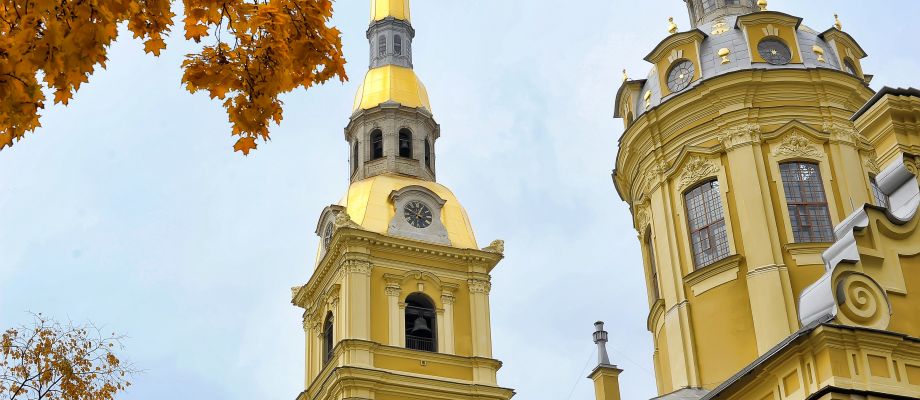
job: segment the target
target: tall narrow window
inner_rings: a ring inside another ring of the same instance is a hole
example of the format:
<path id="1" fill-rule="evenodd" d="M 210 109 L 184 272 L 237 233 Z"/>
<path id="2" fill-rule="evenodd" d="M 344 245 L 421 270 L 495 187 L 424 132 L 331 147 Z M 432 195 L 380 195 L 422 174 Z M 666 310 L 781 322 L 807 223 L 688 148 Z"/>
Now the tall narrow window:
<path id="1" fill-rule="evenodd" d="M 399 132 L 399 157 L 411 158 L 413 157 L 412 140 L 412 133 L 407 129 L 401 129 Z"/>
<path id="2" fill-rule="evenodd" d="M 394 38 L 394 51 L 397 56 L 403 55 L 402 54 L 402 40 L 400 35 L 395 35 Z"/>
<path id="3" fill-rule="evenodd" d="M 426 165 L 429 169 L 430 170 L 432 169 L 431 158 L 431 147 L 430 143 L 428 139 L 425 140 L 424 154 L 425 160 L 424 160 Z"/>
<path id="4" fill-rule="evenodd" d="M 705 267 L 729 256 L 729 247 L 720 194 L 718 180 L 712 180 L 696 187 L 685 194 L 685 201 L 695 268 Z"/>
<path id="5" fill-rule="evenodd" d="M 410 349 L 434 352 L 436 351 L 436 317 L 434 304 L 427 296 L 421 293 L 413 293 L 406 298 L 405 322 L 406 332 L 406 347 Z"/>
<path id="6" fill-rule="evenodd" d="M 738 5 L 740 4 L 740 0 L 725 0 L 724 3 L 727 6 L 734 5 Z"/>
<path id="7" fill-rule="evenodd" d="M 386 36 L 381 34 L 378 38 L 378 57 L 385 57 L 387 52 L 387 45 Z"/>
<path id="8" fill-rule="evenodd" d="M 650 273 L 650 284 L 653 296 L 653 301 L 660 299 L 660 292 L 659 288 L 657 267 L 652 239 L 652 233 L 651 228 L 647 228 L 645 236 L 645 246 L 647 250 Z"/>
<path id="9" fill-rule="evenodd" d="M 819 167 L 816 163 L 790 162 L 779 165 L 786 196 L 795 243 L 824 242 L 833 242 L 833 231 L 829 211 Z"/>
<path id="10" fill-rule="evenodd" d="M 384 157 L 383 144 L 383 138 L 381 130 L 375 130 L 370 134 L 371 150 L 371 159 L 374 160 Z"/>
<path id="11" fill-rule="evenodd" d="M 326 318 L 323 329 L 323 365 L 327 364 L 331 359 L 333 355 L 334 347 L 334 337 L 333 318 L 333 314 L 329 312 Z"/>
<path id="12" fill-rule="evenodd" d="M 875 205 L 882 207 L 889 208 L 890 206 L 889 196 L 884 193 L 879 186 L 876 180 L 876 177 L 872 176 L 870 179 L 871 187 L 873 196 L 875 201 Z"/>
<path id="13" fill-rule="evenodd" d="M 359 144 L 357 140 L 356 140 L 353 147 L 352 162 L 352 173 L 356 172 L 358 168 L 359 164 Z"/>

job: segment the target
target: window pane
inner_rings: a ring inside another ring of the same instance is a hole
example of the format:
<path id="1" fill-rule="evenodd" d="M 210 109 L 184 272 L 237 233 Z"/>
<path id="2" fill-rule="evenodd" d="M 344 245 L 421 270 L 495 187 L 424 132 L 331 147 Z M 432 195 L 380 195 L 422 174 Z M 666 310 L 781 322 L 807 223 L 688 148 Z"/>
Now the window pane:
<path id="1" fill-rule="evenodd" d="M 798 162 L 780 164 L 782 178 L 790 217 L 790 223 L 796 243 L 821 242 L 833 242 L 833 228 L 818 164 Z"/>
<path id="2" fill-rule="evenodd" d="M 875 205 L 882 207 L 889 208 L 890 206 L 889 197 L 882 191 L 877 182 L 875 177 L 871 177 L 870 180 L 873 197 L 875 201 Z"/>
<path id="3" fill-rule="evenodd" d="M 724 218 L 718 181 L 714 180 L 703 184 L 688 192 L 685 197 L 692 250 L 696 268 L 704 267 L 729 256 L 729 248 L 727 234 L 725 227 Z"/>

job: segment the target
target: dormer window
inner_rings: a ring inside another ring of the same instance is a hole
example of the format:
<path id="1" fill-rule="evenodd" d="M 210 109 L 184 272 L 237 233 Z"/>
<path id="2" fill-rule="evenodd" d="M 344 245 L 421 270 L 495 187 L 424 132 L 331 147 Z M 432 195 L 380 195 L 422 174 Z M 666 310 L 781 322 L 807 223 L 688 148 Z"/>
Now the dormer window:
<path id="1" fill-rule="evenodd" d="M 846 58 L 844 61 L 844 67 L 847 73 L 848 73 L 854 76 L 858 76 L 858 71 L 854 63 L 850 58 Z"/>

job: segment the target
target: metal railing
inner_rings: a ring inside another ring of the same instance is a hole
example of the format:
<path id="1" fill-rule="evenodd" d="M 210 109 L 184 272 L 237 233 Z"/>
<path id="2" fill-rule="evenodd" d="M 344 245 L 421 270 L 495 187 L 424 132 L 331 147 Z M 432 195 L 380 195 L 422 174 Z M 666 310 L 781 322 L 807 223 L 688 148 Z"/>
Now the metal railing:
<path id="1" fill-rule="evenodd" d="M 411 349 L 433 352 L 435 351 L 435 344 L 434 339 L 407 335 L 406 338 L 406 348 Z"/>

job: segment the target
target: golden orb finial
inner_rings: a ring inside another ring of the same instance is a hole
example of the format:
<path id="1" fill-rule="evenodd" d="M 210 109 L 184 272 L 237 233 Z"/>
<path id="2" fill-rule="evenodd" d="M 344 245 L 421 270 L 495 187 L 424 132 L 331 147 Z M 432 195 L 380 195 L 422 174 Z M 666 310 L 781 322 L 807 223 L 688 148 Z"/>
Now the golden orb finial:
<path id="1" fill-rule="evenodd" d="M 623 69 L 622 78 L 624 82 L 628 81 L 629 79 L 626 69 Z"/>
<path id="2" fill-rule="evenodd" d="M 758 0 L 757 5 L 758 6 L 760 7 L 760 11 L 767 11 L 767 8 L 768 4 L 767 0 Z"/>
<path id="3" fill-rule="evenodd" d="M 835 20 L 834 27 L 837 29 L 842 31 L 842 24 L 840 20 L 838 14 L 835 13 L 834 16 Z"/>
<path id="4" fill-rule="evenodd" d="M 675 22 L 673 17 L 669 17 L 668 22 L 669 20 L 668 27 L 668 33 L 673 34 L 677 33 L 679 28 Z"/>

